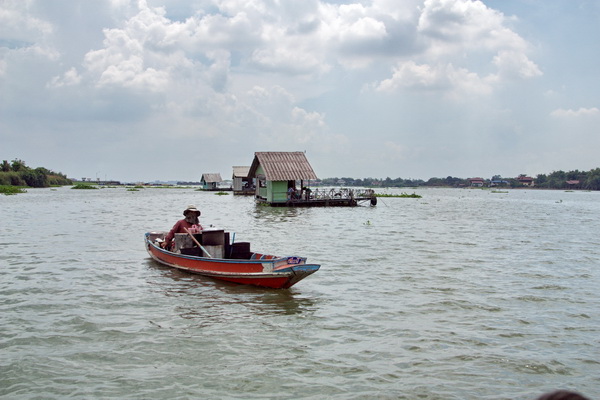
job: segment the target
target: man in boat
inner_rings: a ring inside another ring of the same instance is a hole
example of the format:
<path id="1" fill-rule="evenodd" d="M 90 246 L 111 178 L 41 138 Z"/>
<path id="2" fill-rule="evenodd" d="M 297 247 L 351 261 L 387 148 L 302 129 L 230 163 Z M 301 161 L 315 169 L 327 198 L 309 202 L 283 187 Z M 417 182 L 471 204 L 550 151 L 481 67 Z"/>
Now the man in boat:
<path id="1" fill-rule="evenodd" d="M 187 233 L 186 229 L 193 233 L 198 233 L 203 229 L 199 222 L 199 217 L 201 213 L 196 207 L 195 205 L 190 205 L 182 212 L 185 218 L 177 221 L 165 238 L 165 240 L 162 244 L 162 247 L 166 249 L 170 249 L 172 244 L 173 239 L 176 233 Z"/>

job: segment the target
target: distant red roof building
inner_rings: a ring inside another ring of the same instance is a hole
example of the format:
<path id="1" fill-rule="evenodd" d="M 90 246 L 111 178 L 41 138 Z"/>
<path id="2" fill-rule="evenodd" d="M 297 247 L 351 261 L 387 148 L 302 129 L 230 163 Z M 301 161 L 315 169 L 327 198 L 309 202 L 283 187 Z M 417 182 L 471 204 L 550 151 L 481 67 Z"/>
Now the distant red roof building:
<path id="1" fill-rule="evenodd" d="M 472 187 L 481 187 L 484 185 L 485 181 L 483 178 L 476 177 L 478 178 L 468 178 L 468 181 Z"/>
<path id="2" fill-rule="evenodd" d="M 533 187 L 534 185 L 534 178 L 522 175 L 516 178 L 518 182 L 519 182 L 524 186 L 529 186 Z"/>

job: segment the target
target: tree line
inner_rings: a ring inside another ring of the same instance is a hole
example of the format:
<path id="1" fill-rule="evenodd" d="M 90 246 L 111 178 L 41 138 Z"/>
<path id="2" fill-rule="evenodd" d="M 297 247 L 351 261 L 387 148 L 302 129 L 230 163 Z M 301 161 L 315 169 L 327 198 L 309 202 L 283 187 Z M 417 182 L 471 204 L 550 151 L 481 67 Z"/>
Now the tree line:
<path id="1" fill-rule="evenodd" d="M 541 188 L 564 189 L 570 188 L 590 190 L 600 190 L 600 168 L 596 168 L 589 171 L 581 171 L 577 170 L 565 172 L 566 171 L 555 171 L 550 174 L 538 174 L 535 181 L 536 186 Z"/>
<path id="2" fill-rule="evenodd" d="M 15 159 L 10 162 L 4 159 L 0 165 L 0 185 L 13 186 L 25 186 L 37 188 L 42 187 L 72 185 L 72 181 L 63 174 L 42 167 L 34 168 L 28 167 L 25 162 L 19 159 Z"/>
<path id="3" fill-rule="evenodd" d="M 465 187 L 470 186 L 470 182 L 468 178 L 461 178 L 449 176 L 445 178 L 434 177 L 427 180 L 415 179 L 392 178 L 388 177 L 384 179 L 376 178 L 371 178 L 357 179 L 349 177 L 321 179 L 321 184 L 329 186 L 338 186 L 341 184 L 345 186 L 355 186 L 370 187 L 374 186 L 387 187 Z M 534 178 L 534 187 L 548 189 L 569 189 L 600 190 L 600 168 L 596 168 L 589 171 L 583 171 L 575 170 L 566 172 L 561 170 L 553 172 L 549 174 L 539 174 Z M 491 187 L 495 186 L 499 187 L 516 188 L 523 187 L 523 183 L 518 178 L 504 178 L 497 175 L 489 179 L 484 179 L 484 186 Z M 526 176 L 524 173 L 518 177 Z"/>
<path id="4" fill-rule="evenodd" d="M 34 168 L 28 167 L 25 162 L 19 159 L 15 159 L 10 162 L 4 159 L 0 165 L 0 185 L 15 186 L 42 187 L 72 185 L 72 181 L 63 174 L 42 167 Z M 469 179 L 448 176 L 444 178 L 433 177 L 426 181 L 421 179 L 385 178 L 367 178 L 357 179 L 349 177 L 321 179 L 321 184 L 329 186 L 350 186 L 373 187 L 463 187 L 470 186 Z M 600 190 L 600 168 L 596 168 L 589 171 L 555 171 L 549 174 L 538 174 L 534 179 L 534 187 L 549 189 L 569 189 Z M 492 186 L 516 188 L 524 186 L 518 178 L 503 178 L 497 175 L 489 179 L 484 179 L 484 186 Z"/>

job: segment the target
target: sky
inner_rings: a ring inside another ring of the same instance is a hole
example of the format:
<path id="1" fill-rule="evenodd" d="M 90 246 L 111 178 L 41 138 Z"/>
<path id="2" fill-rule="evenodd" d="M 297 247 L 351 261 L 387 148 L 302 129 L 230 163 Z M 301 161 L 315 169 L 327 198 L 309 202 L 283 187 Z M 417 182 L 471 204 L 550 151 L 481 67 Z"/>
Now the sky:
<path id="1" fill-rule="evenodd" d="M 424 179 L 452 176 L 459 178 L 548 174 L 560 170 L 588 170 L 600 167 L 600 2 L 596 0 L 301 0 L 0 0 L 0 160 L 22 159 L 30 167 L 44 167 L 74 178 L 108 179 L 133 182 L 181 180 L 199 181 L 203 173 L 220 173 L 225 180 L 231 177 L 233 166 L 250 165 L 256 151 L 304 151 L 319 178 L 342 177 Z"/>

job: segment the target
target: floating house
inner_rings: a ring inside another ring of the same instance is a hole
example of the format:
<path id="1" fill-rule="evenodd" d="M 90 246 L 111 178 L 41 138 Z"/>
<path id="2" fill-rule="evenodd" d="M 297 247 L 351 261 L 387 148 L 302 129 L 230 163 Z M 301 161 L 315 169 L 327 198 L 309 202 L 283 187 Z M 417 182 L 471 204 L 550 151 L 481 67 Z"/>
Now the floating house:
<path id="1" fill-rule="evenodd" d="M 304 152 L 256 152 L 248 174 L 248 178 L 255 178 L 255 195 L 256 202 L 273 206 L 301 207 L 322 206 L 355 206 L 361 201 L 366 200 L 375 206 L 377 199 L 372 189 L 357 190 L 353 189 L 311 189 L 309 181 L 318 179 Z"/>
<path id="2" fill-rule="evenodd" d="M 219 184 L 222 180 L 220 174 L 218 173 L 206 173 L 202 175 L 200 183 L 201 185 L 203 190 L 220 190 L 219 185 Z"/>
<path id="3" fill-rule="evenodd" d="M 254 195 L 255 191 L 254 179 L 248 177 L 250 166 L 234 166 L 232 178 L 233 182 L 233 195 Z"/>

